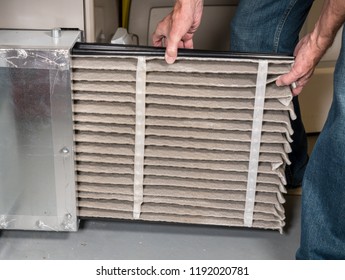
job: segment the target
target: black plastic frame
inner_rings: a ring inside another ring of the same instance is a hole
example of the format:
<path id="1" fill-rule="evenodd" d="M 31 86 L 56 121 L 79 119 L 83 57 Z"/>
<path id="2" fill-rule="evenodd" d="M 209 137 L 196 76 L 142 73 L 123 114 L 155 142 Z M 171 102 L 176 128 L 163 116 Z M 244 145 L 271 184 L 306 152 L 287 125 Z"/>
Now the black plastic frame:
<path id="1" fill-rule="evenodd" d="M 77 42 L 72 50 L 72 55 L 84 55 L 117 56 L 147 56 L 164 57 L 165 53 L 165 48 L 145 46 L 124 45 L 110 44 L 84 43 L 81 43 Z M 247 59 L 259 59 L 282 60 L 293 61 L 295 57 L 291 56 L 282 54 L 248 53 L 229 52 L 217 51 L 202 50 L 190 49 L 179 49 L 178 54 L 179 57 L 213 58 L 233 58 L 238 59 L 242 58 Z"/>

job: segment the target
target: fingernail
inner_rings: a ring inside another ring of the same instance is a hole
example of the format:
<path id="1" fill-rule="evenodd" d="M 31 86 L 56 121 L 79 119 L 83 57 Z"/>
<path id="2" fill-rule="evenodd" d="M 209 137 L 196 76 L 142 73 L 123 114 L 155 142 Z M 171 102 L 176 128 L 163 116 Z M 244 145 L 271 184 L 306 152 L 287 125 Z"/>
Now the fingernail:
<path id="1" fill-rule="evenodd" d="M 166 62 L 169 64 L 173 64 L 175 62 L 175 58 L 174 58 L 170 56 L 166 55 L 165 58 Z"/>

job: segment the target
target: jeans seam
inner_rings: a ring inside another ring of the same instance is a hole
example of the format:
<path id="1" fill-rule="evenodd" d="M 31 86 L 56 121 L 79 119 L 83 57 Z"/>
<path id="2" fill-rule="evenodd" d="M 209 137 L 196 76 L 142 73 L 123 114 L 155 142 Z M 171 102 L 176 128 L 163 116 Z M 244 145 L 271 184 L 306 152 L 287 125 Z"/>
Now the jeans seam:
<path id="1" fill-rule="evenodd" d="M 280 38 L 281 33 L 287 19 L 290 14 L 291 11 L 295 5 L 298 0 L 294 0 L 290 2 L 288 7 L 285 11 L 282 19 L 278 25 L 275 33 L 274 40 L 274 52 L 278 53 L 278 49 Z"/>

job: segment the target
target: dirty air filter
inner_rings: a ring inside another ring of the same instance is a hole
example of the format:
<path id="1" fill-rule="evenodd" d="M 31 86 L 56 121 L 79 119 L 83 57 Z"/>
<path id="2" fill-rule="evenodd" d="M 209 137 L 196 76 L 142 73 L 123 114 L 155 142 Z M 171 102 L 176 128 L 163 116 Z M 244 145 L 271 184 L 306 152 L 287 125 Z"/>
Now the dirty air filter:
<path id="1" fill-rule="evenodd" d="M 287 155 L 290 151 L 291 133 L 290 118 L 295 119 L 290 89 L 286 87 L 279 88 L 274 84 L 278 76 L 289 71 L 292 61 L 292 57 L 203 52 L 182 50 L 175 64 L 168 66 L 164 60 L 164 53 L 162 49 L 77 44 L 74 48 L 72 57 L 75 146 L 79 213 L 79 217 L 97 217 L 185 223 L 264 228 L 282 231 L 285 217 L 283 208 L 285 187 L 284 169 L 289 160 Z"/>

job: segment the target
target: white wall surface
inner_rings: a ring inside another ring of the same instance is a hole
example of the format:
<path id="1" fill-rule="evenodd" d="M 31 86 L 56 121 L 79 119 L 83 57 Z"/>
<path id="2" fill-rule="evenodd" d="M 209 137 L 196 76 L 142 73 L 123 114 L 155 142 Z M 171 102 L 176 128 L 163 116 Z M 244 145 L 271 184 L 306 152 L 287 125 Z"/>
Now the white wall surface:
<path id="1" fill-rule="evenodd" d="M 16 28 L 39 29 L 50 29 L 55 27 L 78 28 L 84 31 L 84 11 L 83 0 L 58 0 L 60 1 L 52 0 L 0 0 L 0 28 Z"/>
<path id="2" fill-rule="evenodd" d="M 0 28 L 36 29 L 50 29 L 55 27 L 78 28 L 85 32 L 85 37 L 88 42 L 100 41 L 100 34 L 104 35 L 105 41 L 109 42 L 119 24 L 119 17 L 120 13 L 119 4 L 120 0 L 0 0 Z"/>

